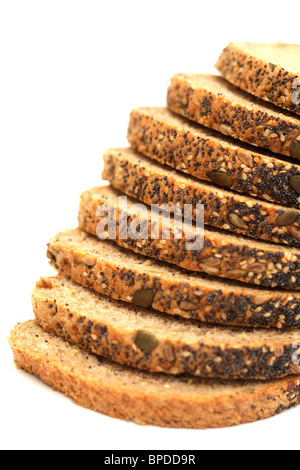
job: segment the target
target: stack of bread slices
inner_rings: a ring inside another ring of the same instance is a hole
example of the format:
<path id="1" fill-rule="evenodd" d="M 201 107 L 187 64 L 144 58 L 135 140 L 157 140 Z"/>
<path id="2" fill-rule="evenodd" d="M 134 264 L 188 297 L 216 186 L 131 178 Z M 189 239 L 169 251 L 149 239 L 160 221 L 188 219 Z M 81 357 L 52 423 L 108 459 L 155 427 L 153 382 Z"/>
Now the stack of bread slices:
<path id="1" fill-rule="evenodd" d="M 267 418 L 298 404 L 300 400 L 300 101 L 300 46 L 277 44 L 230 43 L 216 63 L 221 76 L 178 74 L 173 77 L 169 88 L 166 108 L 142 108 L 131 111 L 128 133 L 130 148 L 109 149 L 105 154 L 103 177 L 111 185 L 90 189 L 81 196 L 79 212 L 79 227 L 56 235 L 48 244 L 48 257 L 58 273 L 57 277 L 41 278 L 31 296 L 36 320 L 17 325 L 9 337 L 17 365 L 75 400 L 78 404 L 121 419 L 160 426 L 201 428 L 230 426 Z M 196 224 L 199 204 L 204 206 L 204 244 L 198 249 L 187 248 L 191 233 L 178 235 L 178 213 L 167 218 L 167 212 L 174 206 L 183 211 L 186 205 L 192 207 L 191 216 Z M 152 205 L 165 207 L 157 220 L 153 220 Z M 143 235 L 154 226 L 157 237 Z"/>

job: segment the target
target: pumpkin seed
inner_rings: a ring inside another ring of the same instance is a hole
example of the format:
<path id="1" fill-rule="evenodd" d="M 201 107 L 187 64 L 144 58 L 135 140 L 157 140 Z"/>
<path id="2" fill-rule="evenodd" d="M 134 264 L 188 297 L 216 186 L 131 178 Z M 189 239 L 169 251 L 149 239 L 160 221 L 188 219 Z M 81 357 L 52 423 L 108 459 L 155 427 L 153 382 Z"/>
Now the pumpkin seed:
<path id="1" fill-rule="evenodd" d="M 242 230 L 247 230 L 248 228 L 247 224 L 235 213 L 231 213 L 228 217 L 228 218 L 231 223 L 232 224 L 238 228 Z"/>
<path id="2" fill-rule="evenodd" d="M 277 225 L 280 226 L 288 226 L 294 224 L 297 220 L 299 216 L 299 212 L 297 211 L 290 210 L 283 213 L 277 218 Z"/>
<path id="3" fill-rule="evenodd" d="M 150 289 L 142 289 L 134 294 L 132 302 L 135 307 L 142 307 L 146 308 L 151 307 L 154 299 L 154 292 Z"/>
<path id="4" fill-rule="evenodd" d="M 158 342 L 156 338 L 152 333 L 147 330 L 139 330 L 136 336 L 135 341 L 136 346 L 140 348 L 142 351 L 149 352 L 153 351 L 158 345 Z"/>
<path id="5" fill-rule="evenodd" d="M 272 63 L 269 63 L 270 68 L 273 73 L 275 69 L 276 69 L 277 65 Z"/>
<path id="6" fill-rule="evenodd" d="M 300 158 L 300 141 L 296 140 L 293 140 L 290 146 L 290 155 L 295 158 Z"/>
<path id="7" fill-rule="evenodd" d="M 215 171 L 213 172 L 207 173 L 207 175 L 212 182 L 219 185 L 227 188 L 231 188 L 233 184 L 233 179 L 228 175 L 222 172 Z"/>
<path id="8" fill-rule="evenodd" d="M 300 175 L 292 175 L 289 180 L 291 188 L 297 192 L 299 195 L 300 193 Z"/>

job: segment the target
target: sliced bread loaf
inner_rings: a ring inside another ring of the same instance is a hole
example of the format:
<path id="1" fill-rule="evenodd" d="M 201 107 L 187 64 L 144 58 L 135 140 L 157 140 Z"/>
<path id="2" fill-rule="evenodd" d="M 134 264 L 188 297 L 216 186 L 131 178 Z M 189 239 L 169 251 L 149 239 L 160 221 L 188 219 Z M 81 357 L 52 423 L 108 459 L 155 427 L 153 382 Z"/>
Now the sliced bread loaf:
<path id="1" fill-rule="evenodd" d="M 187 320 L 170 318 L 149 308 L 142 310 L 121 302 L 109 299 L 79 285 L 65 276 L 54 278 L 41 278 L 32 294 L 32 305 L 37 322 L 45 330 L 56 334 L 86 350 L 120 363 L 144 370 L 174 374 L 188 373 L 196 376 L 227 379 L 266 379 L 282 377 L 293 374 L 300 374 L 300 367 L 295 360 L 297 349 L 300 343 L 300 330 L 285 332 L 274 330 L 244 330 L 200 325 Z"/>
<path id="2" fill-rule="evenodd" d="M 222 76 L 231 83 L 261 99 L 268 101 L 280 107 L 294 112 L 300 115 L 299 89 L 300 91 L 300 45 L 296 45 L 279 43 L 274 44 L 244 43 L 232 42 L 223 51 L 216 65 L 217 69 L 221 72 Z"/>
<path id="3" fill-rule="evenodd" d="M 43 331 L 34 320 L 16 326 L 10 335 L 9 340 L 17 367 L 35 375 L 56 390 L 75 400 L 78 405 L 127 421 L 133 421 L 141 425 L 153 425 L 180 428 L 214 428 L 236 425 L 268 418 L 299 404 L 300 398 L 300 377 L 295 377 L 266 382 L 218 382 L 196 378 L 177 377 L 147 373 L 114 364 L 94 355 L 79 351 L 62 339 Z"/>
<path id="4" fill-rule="evenodd" d="M 188 234 L 188 230 L 178 239 L 178 225 L 172 219 L 166 223 L 164 217 L 160 221 L 152 220 L 150 210 L 143 206 L 144 210 L 136 206 L 137 201 L 131 198 L 127 198 L 127 208 L 122 208 L 119 197 L 123 195 L 110 187 L 103 187 L 90 190 L 82 194 L 80 202 L 79 217 L 79 228 L 89 233 L 103 238 L 108 236 L 105 225 L 116 225 L 116 233 L 112 233 L 111 237 L 121 246 L 146 256 L 171 263 L 188 270 L 202 272 L 261 286 L 291 290 L 300 290 L 300 253 L 298 249 L 287 248 L 211 230 L 206 227 L 204 234 L 204 246 L 200 249 L 190 249 L 188 244 L 194 236 L 194 230 Z M 124 225 L 129 228 L 128 234 L 123 229 Z M 103 216 L 98 211 L 100 206 L 103 211 Z M 143 236 L 148 230 L 148 237 Z"/>
<path id="5" fill-rule="evenodd" d="M 300 183 L 300 166 L 292 162 L 279 160 L 273 155 L 267 152 L 259 153 L 251 146 L 241 143 L 237 146 L 236 141 L 174 114 L 166 108 L 140 108 L 132 110 L 128 130 L 128 139 L 132 147 L 143 154 L 161 163 L 166 164 L 201 180 L 212 182 L 222 187 L 227 188 L 287 206 L 299 208 Z"/>
<path id="6" fill-rule="evenodd" d="M 103 179 L 109 181 L 111 185 L 129 196 L 135 197 L 148 205 L 163 205 L 167 209 L 178 205 L 183 212 L 187 205 L 191 205 L 191 215 L 196 222 L 197 215 L 197 204 L 202 204 L 204 208 L 204 221 L 206 225 L 234 233 L 245 234 L 252 238 L 270 241 L 300 248 L 300 211 L 295 209 L 288 209 L 284 207 L 225 190 L 184 175 L 149 159 L 129 148 L 109 149 L 104 155 L 104 170 L 102 175 Z"/>
<path id="7" fill-rule="evenodd" d="M 272 290 L 268 291 L 260 288 L 253 288 L 202 274 L 192 274 L 167 264 L 156 261 L 126 250 L 111 242 L 98 239 L 76 228 L 59 234 L 49 240 L 48 253 L 52 265 L 59 272 L 71 277 L 75 282 L 114 299 L 131 303 L 136 307 L 151 307 L 162 312 L 204 322 L 225 325 L 268 328 L 272 327 L 281 328 L 300 328 L 300 293 Z"/>
<path id="8" fill-rule="evenodd" d="M 269 149 L 274 152 L 300 159 L 300 119 L 291 115 L 286 111 L 281 112 L 275 107 L 269 103 L 258 101 L 248 94 L 231 85 L 221 77 L 212 75 L 178 74 L 173 77 L 168 92 L 168 106 L 170 110 L 206 126 L 219 131 L 223 134 L 236 138 L 253 145 Z"/>

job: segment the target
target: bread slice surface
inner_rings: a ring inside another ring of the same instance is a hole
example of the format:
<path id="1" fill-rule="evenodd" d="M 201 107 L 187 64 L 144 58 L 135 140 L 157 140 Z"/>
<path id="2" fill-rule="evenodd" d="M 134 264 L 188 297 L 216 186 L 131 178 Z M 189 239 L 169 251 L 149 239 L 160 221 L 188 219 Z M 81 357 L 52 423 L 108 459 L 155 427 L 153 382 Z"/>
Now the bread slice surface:
<path id="1" fill-rule="evenodd" d="M 168 106 L 170 110 L 207 127 L 218 131 L 225 135 L 235 138 L 252 145 L 268 149 L 277 154 L 286 155 L 296 159 L 300 159 L 300 118 L 288 112 L 277 108 L 269 103 L 260 101 L 229 83 L 221 77 L 213 75 L 185 74 L 177 74 L 172 78 L 168 93 Z"/>
<path id="2" fill-rule="evenodd" d="M 52 332 L 81 348 L 124 365 L 128 365 L 139 369 L 170 374 L 189 374 L 203 377 L 229 379 L 272 379 L 300 373 L 300 368 L 294 359 L 300 339 L 300 330 L 287 331 L 242 329 L 210 326 L 168 316 L 148 308 L 137 308 L 121 302 L 109 299 L 77 284 L 65 276 L 53 278 L 41 279 L 32 293 L 32 303 L 37 322 L 47 331 Z"/>
<path id="3" fill-rule="evenodd" d="M 173 113 L 166 108 L 137 108 L 131 112 L 128 130 L 128 140 L 134 149 L 152 159 L 181 171 L 201 180 L 215 183 L 224 188 L 229 188 L 238 192 L 291 207 L 299 208 L 300 180 L 300 167 L 297 163 L 286 160 L 279 160 L 277 156 L 266 151 L 260 151 L 252 146 L 242 143 L 197 124 Z"/>
<path id="4" fill-rule="evenodd" d="M 217 61 L 216 66 L 224 78 L 234 85 L 262 99 L 272 103 L 284 109 L 300 114 L 299 96 L 300 80 L 300 45 L 278 43 L 274 44 L 246 43 L 231 42 L 224 50 Z"/>
<path id="5" fill-rule="evenodd" d="M 300 248 L 300 211 L 287 208 L 247 196 L 238 194 L 195 179 L 184 175 L 176 170 L 172 170 L 167 167 L 153 161 L 130 148 L 116 148 L 107 150 L 104 155 L 104 169 L 101 177 L 107 181 L 116 189 L 149 205 L 163 206 L 171 209 L 177 206 L 182 213 L 186 210 L 190 211 L 190 215 L 196 222 L 198 214 L 198 205 L 202 204 L 204 211 L 204 221 L 205 225 L 230 232 L 245 235 L 252 238 L 279 243 Z"/>
<path id="6" fill-rule="evenodd" d="M 111 363 L 100 357 L 78 350 L 62 339 L 44 331 L 32 320 L 16 326 L 10 335 L 9 340 L 17 366 L 29 373 L 35 375 L 54 389 L 73 399 L 79 405 L 122 420 L 133 421 L 137 424 L 179 428 L 210 428 L 227 427 L 269 418 L 283 411 L 299 404 L 300 387 L 300 377 L 294 377 L 268 382 L 219 382 L 187 377 L 177 377 L 145 373 Z"/>
<path id="7" fill-rule="evenodd" d="M 165 216 L 158 221 L 152 218 L 148 208 L 144 206 L 142 212 L 137 200 L 127 197 L 126 202 L 127 208 L 122 209 L 122 205 L 119 198 L 125 196 L 108 186 L 87 191 L 81 195 L 79 214 L 79 228 L 91 234 L 103 237 L 107 236 L 106 228 L 107 224 L 116 225 L 116 232 L 109 235 L 121 246 L 151 258 L 170 263 L 191 271 L 204 272 L 228 279 L 234 279 L 245 283 L 288 290 L 300 290 L 300 254 L 299 250 L 237 236 L 205 228 L 203 248 L 197 249 L 191 249 L 199 247 L 197 242 L 195 246 L 189 245 L 191 239 L 195 234 L 194 230 L 186 230 L 182 237 L 178 238 L 178 222 L 173 220 L 165 222 Z M 102 215 L 97 215 L 99 208 L 103 211 Z M 124 226 L 128 228 L 127 234 L 122 230 Z M 138 231 L 138 227 L 143 227 L 143 231 Z M 144 232 L 148 232 L 146 239 Z"/>
<path id="8" fill-rule="evenodd" d="M 204 274 L 191 273 L 166 263 L 160 262 L 121 248 L 115 243 L 99 239 L 78 229 L 73 229 L 58 234 L 49 241 L 48 254 L 52 265 L 58 272 L 71 277 L 75 282 L 116 300 L 121 300 L 137 306 L 143 305 L 168 314 L 215 324 L 248 327 L 268 328 L 273 327 L 281 329 L 300 327 L 300 293 L 264 289 L 225 280 Z"/>

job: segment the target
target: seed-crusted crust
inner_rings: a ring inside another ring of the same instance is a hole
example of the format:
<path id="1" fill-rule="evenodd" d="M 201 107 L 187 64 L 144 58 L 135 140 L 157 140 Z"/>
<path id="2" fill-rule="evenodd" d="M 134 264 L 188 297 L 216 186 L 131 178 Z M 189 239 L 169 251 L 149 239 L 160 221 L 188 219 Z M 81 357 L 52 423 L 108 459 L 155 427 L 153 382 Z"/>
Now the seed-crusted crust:
<path id="1" fill-rule="evenodd" d="M 152 303 L 152 307 L 157 310 L 168 314 L 215 324 L 237 326 L 267 328 L 276 327 L 283 328 L 300 328 L 300 293 L 271 290 L 269 291 L 257 288 L 246 287 L 204 275 L 192 274 L 174 267 L 144 257 L 123 249 L 111 242 L 98 239 L 78 229 L 74 229 L 58 234 L 49 241 L 48 250 L 52 266 L 59 272 L 71 277 L 74 281 L 99 293 L 114 299 L 132 303 L 137 293 L 150 289 L 154 295 Z M 93 255 L 96 259 L 94 266 L 89 266 L 84 263 L 88 257 L 92 259 Z M 42 281 L 47 284 L 46 280 Z"/>
<path id="2" fill-rule="evenodd" d="M 197 205 L 201 203 L 204 207 L 204 221 L 206 225 L 234 233 L 245 234 L 252 238 L 270 241 L 300 248 L 300 211 L 287 209 L 282 206 L 276 205 L 215 187 L 186 176 L 152 161 L 131 149 L 121 148 L 108 150 L 104 155 L 104 169 L 102 175 L 103 179 L 109 181 L 114 188 L 149 205 L 154 204 L 168 208 L 177 205 L 184 211 L 186 205 L 192 205 L 191 216 L 197 221 Z"/>
<path id="3" fill-rule="evenodd" d="M 271 45 L 262 44 L 236 43 L 232 42 L 225 48 L 217 62 L 216 67 L 221 73 L 224 78 L 234 85 L 262 99 L 287 110 L 300 114 L 299 96 L 300 78 L 300 74 L 288 66 L 288 64 L 282 65 L 282 55 L 284 55 L 284 62 L 286 62 L 286 58 L 291 56 L 291 61 L 296 60 L 300 54 L 300 45 L 289 45 L 280 43 Z M 299 65 L 293 66 L 299 70 Z M 262 46 L 264 50 L 263 55 L 261 50 Z"/>
<path id="4" fill-rule="evenodd" d="M 129 209 L 138 202 L 131 198 L 127 198 L 128 210 L 124 211 L 119 204 L 119 198 L 122 194 L 109 187 L 102 187 L 93 189 L 84 193 L 81 197 L 79 215 L 79 228 L 93 235 L 105 236 L 101 229 L 97 231 L 98 223 L 108 222 L 112 225 L 116 221 L 116 233 L 115 240 L 119 245 L 149 257 L 175 264 L 180 267 L 191 271 L 204 272 L 225 278 L 268 287 L 291 290 L 300 290 L 300 252 L 296 249 L 282 247 L 236 236 L 205 229 L 203 249 L 197 250 L 188 250 L 188 244 L 194 233 L 187 233 L 181 239 L 177 239 L 172 222 L 166 226 L 164 221 L 151 224 L 150 214 L 141 213 L 135 208 Z M 119 229 L 126 225 L 132 227 L 140 222 L 144 228 L 148 228 L 148 234 L 152 234 L 153 224 L 155 233 L 160 235 L 158 239 L 151 237 L 143 240 L 138 237 L 121 238 L 126 234 L 121 234 Z M 97 211 L 100 205 L 107 213 L 97 216 Z M 215 265 L 210 264 L 212 259 Z"/>
<path id="5" fill-rule="evenodd" d="M 177 74 L 173 77 L 168 92 L 168 107 L 172 111 L 208 127 L 219 131 L 223 134 L 236 138 L 250 144 L 268 149 L 279 154 L 300 158 L 300 120 L 284 111 L 280 112 L 272 105 L 265 102 L 255 102 L 251 96 L 231 85 L 219 76 L 209 75 Z M 296 144 L 297 149 L 293 150 Z"/>
<path id="6" fill-rule="evenodd" d="M 37 322 L 45 331 L 52 332 L 88 351 L 105 357 L 121 364 L 152 372 L 161 372 L 171 374 L 189 374 L 202 377 L 228 379 L 272 379 L 300 373 L 300 368 L 293 359 L 300 343 L 300 330 L 285 332 L 270 330 L 245 330 L 194 324 L 187 320 L 170 318 L 149 309 L 138 309 L 118 301 L 113 301 L 92 292 L 63 276 L 48 279 L 52 284 L 52 288 L 39 282 L 32 294 L 32 305 Z"/>
<path id="7" fill-rule="evenodd" d="M 252 147 L 242 143 L 238 147 L 234 140 L 228 137 L 223 137 L 212 131 L 174 114 L 165 108 L 138 108 L 131 112 L 128 130 L 128 139 L 132 147 L 148 157 L 205 181 L 211 181 L 215 173 L 223 173 L 231 179 L 228 183 L 233 190 L 287 206 L 299 208 L 300 183 L 297 191 L 291 185 L 291 177 L 300 176 L 300 166 L 290 162 L 279 160 L 269 153 L 257 153 Z"/>
<path id="8" fill-rule="evenodd" d="M 61 391 L 67 396 L 75 400 L 78 405 L 127 421 L 133 421 L 138 424 L 180 428 L 213 428 L 238 425 L 268 418 L 298 405 L 300 401 L 300 377 L 295 377 L 266 382 L 229 382 L 225 383 L 195 378 L 173 377 L 149 374 L 112 364 L 105 360 L 80 351 L 75 355 L 73 347 L 63 340 L 43 331 L 33 320 L 17 326 L 11 333 L 9 339 L 17 366 L 29 373 L 35 375 L 55 390 Z"/>

